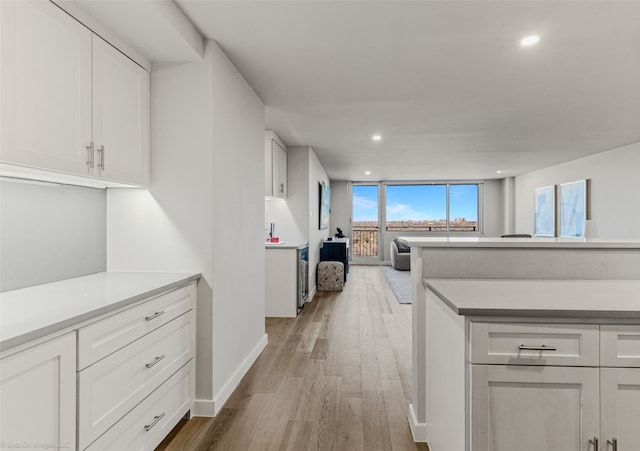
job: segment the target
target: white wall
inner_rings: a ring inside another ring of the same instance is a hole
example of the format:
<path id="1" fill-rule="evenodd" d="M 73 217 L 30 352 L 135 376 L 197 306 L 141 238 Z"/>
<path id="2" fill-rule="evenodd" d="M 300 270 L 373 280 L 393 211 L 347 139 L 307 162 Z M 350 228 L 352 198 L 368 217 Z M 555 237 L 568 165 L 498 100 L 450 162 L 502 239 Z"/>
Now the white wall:
<path id="1" fill-rule="evenodd" d="M 204 61 L 178 65 L 169 65 L 152 73 L 152 137 L 152 163 L 151 184 L 148 190 L 109 190 L 107 202 L 108 216 L 107 241 L 109 270 L 196 271 L 203 275 L 198 287 L 197 340 L 196 413 L 215 414 L 266 343 L 264 331 L 264 252 L 262 224 L 264 215 L 264 106 L 214 41 L 207 41 Z"/>
<path id="2" fill-rule="evenodd" d="M 256 351 L 265 336 L 265 253 L 263 235 L 265 169 L 264 148 L 265 113 L 263 103 L 237 71 L 218 46 L 210 43 L 213 71 L 213 230 L 213 364 L 214 399 L 218 410 L 257 356 Z"/>
<path id="3" fill-rule="evenodd" d="M 350 236 L 351 232 L 351 222 L 350 183 L 345 181 L 331 181 L 331 194 L 330 205 L 331 209 L 330 222 L 330 235 L 334 235 L 336 232 L 336 228 L 340 228 L 346 236 Z"/>
<path id="4" fill-rule="evenodd" d="M 502 180 L 498 179 L 484 180 L 484 202 L 483 209 L 484 225 L 483 236 L 494 237 L 499 236 L 505 233 L 505 210 Z"/>
<path id="5" fill-rule="evenodd" d="M 609 239 L 640 239 L 640 189 L 638 182 L 640 175 L 640 142 L 516 177 L 516 227 L 518 231 L 534 234 L 534 188 L 586 179 L 591 179 L 590 206 L 594 237 Z"/>
<path id="6" fill-rule="evenodd" d="M 309 274 L 310 279 L 309 284 L 312 290 L 316 288 L 316 270 L 319 259 L 319 251 L 322 246 L 322 242 L 331 234 L 329 229 L 319 230 L 319 183 L 331 184 L 325 170 L 319 161 L 313 149 L 308 147 L 309 158 L 309 176 L 308 180 L 309 192 L 309 263 L 309 267 L 314 269 Z"/>
<path id="7" fill-rule="evenodd" d="M 2 181 L 0 185 L 0 292 L 96 273 L 106 269 L 106 190 L 61 185 L 55 186 Z"/>

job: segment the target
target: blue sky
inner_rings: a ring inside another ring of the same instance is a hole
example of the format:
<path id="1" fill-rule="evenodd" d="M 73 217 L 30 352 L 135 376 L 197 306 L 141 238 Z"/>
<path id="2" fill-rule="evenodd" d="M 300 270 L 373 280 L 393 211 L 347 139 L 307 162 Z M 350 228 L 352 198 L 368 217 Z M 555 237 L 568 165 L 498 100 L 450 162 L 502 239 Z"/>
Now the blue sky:
<path id="1" fill-rule="evenodd" d="M 446 185 L 396 185 L 387 187 L 386 193 L 387 199 L 387 221 L 412 220 L 430 220 L 446 218 Z M 477 220 L 477 185 L 450 185 L 450 220 L 461 217 L 471 220 Z M 379 218 L 377 212 L 378 202 L 378 186 L 369 186 L 353 185 L 353 221 L 375 221 Z"/>

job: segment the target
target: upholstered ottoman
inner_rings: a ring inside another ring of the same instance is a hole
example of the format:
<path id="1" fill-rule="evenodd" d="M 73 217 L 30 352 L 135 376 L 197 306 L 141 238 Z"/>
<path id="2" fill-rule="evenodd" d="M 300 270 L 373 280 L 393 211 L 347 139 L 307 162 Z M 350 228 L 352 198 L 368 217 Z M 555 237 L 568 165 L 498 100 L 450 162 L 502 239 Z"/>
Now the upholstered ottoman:
<path id="1" fill-rule="evenodd" d="M 318 263 L 317 282 L 317 291 L 342 291 L 344 283 L 344 266 L 342 262 L 328 261 L 323 261 Z"/>

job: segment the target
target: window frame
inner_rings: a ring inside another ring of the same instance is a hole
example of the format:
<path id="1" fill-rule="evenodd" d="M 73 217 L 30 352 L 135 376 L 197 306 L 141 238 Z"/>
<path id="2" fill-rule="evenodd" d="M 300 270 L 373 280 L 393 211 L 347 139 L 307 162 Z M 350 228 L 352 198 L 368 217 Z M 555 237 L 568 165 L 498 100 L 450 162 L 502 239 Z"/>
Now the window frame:
<path id="1" fill-rule="evenodd" d="M 380 203 L 379 213 L 380 217 L 380 229 L 383 234 L 391 234 L 413 236 L 422 236 L 426 235 L 431 236 L 481 236 L 484 232 L 484 216 L 483 212 L 484 196 L 484 181 L 473 180 L 469 181 L 389 181 L 381 182 L 379 191 Z M 388 230 L 387 217 L 387 186 L 424 186 L 426 185 L 434 185 L 445 186 L 446 206 L 446 231 L 404 231 Z M 476 231 L 450 231 L 451 220 L 450 215 L 450 187 L 453 185 L 477 185 L 477 213 L 478 217 L 477 221 L 478 225 Z"/>

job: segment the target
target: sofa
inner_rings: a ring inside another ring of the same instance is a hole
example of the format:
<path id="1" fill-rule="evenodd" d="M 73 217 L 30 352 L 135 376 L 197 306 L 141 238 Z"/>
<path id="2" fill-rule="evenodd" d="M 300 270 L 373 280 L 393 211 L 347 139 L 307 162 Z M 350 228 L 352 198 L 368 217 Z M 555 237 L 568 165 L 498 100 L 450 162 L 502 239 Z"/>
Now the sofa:
<path id="1" fill-rule="evenodd" d="M 391 241 L 390 246 L 390 251 L 391 263 L 392 267 L 398 270 L 406 271 L 410 270 L 410 264 L 411 260 L 410 253 L 410 247 L 407 241 L 398 238 L 396 238 Z"/>

